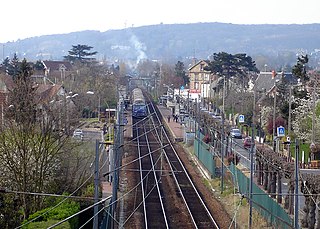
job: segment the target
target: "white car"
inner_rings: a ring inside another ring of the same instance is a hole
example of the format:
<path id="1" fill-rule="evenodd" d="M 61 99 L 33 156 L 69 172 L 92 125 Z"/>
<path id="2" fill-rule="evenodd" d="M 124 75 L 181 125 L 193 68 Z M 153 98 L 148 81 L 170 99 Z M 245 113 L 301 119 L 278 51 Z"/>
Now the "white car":
<path id="1" fill-rule="evenodd" d="M 83 131 L 80 129 L 75 129 L 75 131 L 73 133 L 73 138 L 78 138 L 82 140 L 83 138 Z"/>
<path id="2" fill-rule="evenodd" d="M 232 138 L 242 139 L 242 135 L 239 129 L 235 128 L 233 129 L 231 129 L 230 134 Z"/>

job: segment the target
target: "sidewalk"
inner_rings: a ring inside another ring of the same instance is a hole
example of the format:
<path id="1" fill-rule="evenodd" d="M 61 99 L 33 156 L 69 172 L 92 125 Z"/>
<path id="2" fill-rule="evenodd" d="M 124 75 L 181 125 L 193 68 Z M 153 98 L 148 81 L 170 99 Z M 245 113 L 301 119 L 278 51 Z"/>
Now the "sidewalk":
<path id="1" fill-rule="evenodd" d="M 182 142 L 184 138 L 184 126 L 178 122 L 174 121 L 172 114 L 172 112 L 170 108 L 165 107 L 161 105 L 157 105 L 158 108 L 160 112 L 163 117 L 163 119 L 166 124 L 166 126 L 168 126 L 171 133 L 175 142 Z M 170 121 L 169 122 L 168 117 L 170 117 Z"/>

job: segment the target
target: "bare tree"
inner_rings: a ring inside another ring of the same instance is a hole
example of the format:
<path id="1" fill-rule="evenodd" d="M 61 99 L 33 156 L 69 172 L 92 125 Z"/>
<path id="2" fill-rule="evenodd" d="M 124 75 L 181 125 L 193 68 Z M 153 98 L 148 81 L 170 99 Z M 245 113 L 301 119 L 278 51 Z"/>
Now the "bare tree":
<path id="1" fill-rule="evenodd" d="M 43 207 L 43 198 L 39 196 L 33 196 L 27 194 L 29 193 L 46 193 L 64 191 L 54 183 L 59 179 L 62 165 L 66 163 L 65 161 L 67 155 L 71 158 L 71 153 L 78 143 L 72 141 L 69 137 L 58 132 L 54 131 L 56 123 L 59 122 L 59 115 L 57 110 L 44 106 L 39 107 L 39 98 L 36 93 L 36 85 L 32 82 L 30 77 L 32 70 L 26 60 L 23 60 L 20 65 L 20 74 L 15 77 L 13 90 L 9 94 L 9 99 L 4 112 L 5 119 L 3 131 L 0 134 L 0 169 L 1 175 L 0 182 L 0 186 L 10 190 L 17 190 L 24 193 L 16 196 L 17 200 L 16 203 L 22 211 L 23 219 L 28 218 L 29 214 Z M 13 212 L 5 212 L 0 209 L 1 213 L 6 217 Z"/>

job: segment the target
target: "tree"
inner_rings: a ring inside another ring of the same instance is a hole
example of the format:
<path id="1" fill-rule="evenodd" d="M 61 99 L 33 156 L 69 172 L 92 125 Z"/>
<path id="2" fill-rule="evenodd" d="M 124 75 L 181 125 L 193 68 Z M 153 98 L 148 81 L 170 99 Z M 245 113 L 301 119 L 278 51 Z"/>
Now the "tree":
<path id="1" fill-rule="evenodd" d="M 184 63 L 180 61 L 178 61 L 175 66 L 175 75 L 178 77 L 182 78 L 185 86 L 186 85 L 189 83 L 189 79 L 187 75 L 186 74 Z"/>
<path id="2" fill-rule="evenodd" d="M 42 208 L 44 204 L 43 198 L 39 196 L 32 196 L 26 194 L 32 192 L 44 193 L 61 192 L 61 187 L 57 186 L 57 181 L 61 175 L 62 165 L 66 165 L 68 161 L 75 158 L 71 152 L 79 143 L 74 142 L 67 136 L 62 135 L 54 130 L 56 123 L 61 121 L 59 119 L 60 112 L 52 108 L 39 105 L 39 98 L 36 92 L 37 86 L 31 80 L 32 69 L 25 59 L 19 64 L 19 73 L 14 79 L 14 88 L 9 93 L 7 104 L 3 104 L 5 121 L 3 124 L 3 130 L 0 134 L 0 171 L 2 175 L 0 179 L 0 187 L 4 187 L 11 190 L 16 190 L 26 193 L 14 196 L 18 200 L 6 195 L 6 203 L 15 203 L 18 207 L 11 206 L 12 212 L 5 208 L 0 208 L 0 214 L 10 218 L 17 209 L 21 210 L 16 212 L 22 214 L 23 219 L 28 218 L 29 214 Z M 0 224 L 0 228 L 13 228 L 16 224 L 6 225 Z"/>
<path id="3" fill-rule="evenodd" d="M 2 72 L 7 73 L 7 70 L 10 65 L 10 61 L 9 57 L 6 57 L 3 61 L 1 65 L 1 68 Z"/>
<path id="4" fill-rule="evenodd" d="M 214 53 L 213 56 L 213 60 L 210 61 L 206 70 L 208 70 L 212 73 L 216 74 L 230 78 L 234 76 L 242 76 L 249 71 L 257 72 L 258 71 L 256 67 L 254 62 L 251 57 L 241 53 L 239 54 L 235 54 L 233 55 L 225 52 L 221 52 L 219 53 Z"/>
<path id="5" fill-rule="evenodd" d="M 44 66 L 42 62 L 43 61 L 38 60 L 34 65 L 33 68 L 38 71 L 44 71 Z"/>
<path id="6" fill-rule="evenodd" d="M 65 60 L 67 60 L 71 62 L 78 62 L 76 61 L 82 62 L 86 62 L 91 61 L 96 59 L 91 57 L 98 53 L 97 51 L 91 52 L 90 51 L 93 47 L 87 45 L 83 45 L 79 44 L 77 45 L 72 45 L 72 49 L 69 51 L 67 52 L 70 53 L 66 56 L 64 56 Z"/>
<path id="7" fill-rule="evenodd" d="M 20 74 L 19 69 L 19 60 L 16 53 L 15 53 L 13 57 L 10 61 L 9 64 L 6 69 L 7 74 L 13 77 L 14 78 L 18 75 Z"/>
<path id="8" fill-rule="evenodd" d="M 308 55 L 301 55 L 297 57 L 297 62 L 292 69 L 292 72 L 293 74 L 301 79 L 302 83 L 304 83 L 310 79 L 306 71 L 306 64 L 307 64 L 309 60 Z"/>

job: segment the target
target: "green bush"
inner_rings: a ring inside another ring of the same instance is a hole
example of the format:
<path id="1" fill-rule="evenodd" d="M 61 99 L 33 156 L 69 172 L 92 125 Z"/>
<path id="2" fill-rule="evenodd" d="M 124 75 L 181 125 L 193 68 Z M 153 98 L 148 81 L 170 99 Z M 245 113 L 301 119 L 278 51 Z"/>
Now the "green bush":
<path id="1" fill-rule="evenodd" d="M 24 229 L 39 228 L 48 228 L 46 227 L 34 226 L 40 224 L 38 223 L 43 223 L 45 224 L 47 222 L 54 221 L 58 222 L 80 211 L 80 204 L 74 201 L 70 200 L 67 200 L 61 204 L 57 207 L 53 209 L 50 207 L 40 210 L 29 216 L 30 217 L 21 224 L 24 224 L 34 219 L 35 219 L 33 222 L 23 227 Z M 63 228 L 72 228 L 70 229 L 77 228 L 77 226 L 78 222 L 77 217 L 73 217 L 73 218 L 69 220 L 68 227 L 60 227 Z M 61 200 L 62 202 L 62 198 L 59 198 L 55 203 L 53 206 L 57 205 Z M 48 226 L 55 224 L 53 223 Z"/>
<path id="2" fill-rule="evenodd" d="M 59 220 L 47 220 L 49 221 L 34 222 L 29 224 L 29 225 L 25 227 L 23 228 L 34 229 L 42 229 L 47 228 L 59 222 Z M 60 225 L 59 225 L 54 228 L 61 229 L 71 229 L 70 224 L 67 222 L 65 222 Z"/>

